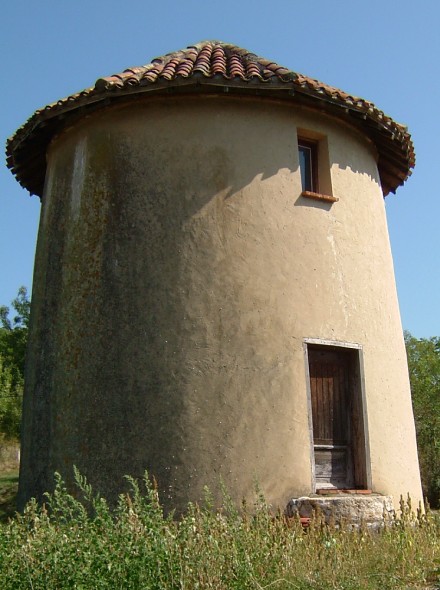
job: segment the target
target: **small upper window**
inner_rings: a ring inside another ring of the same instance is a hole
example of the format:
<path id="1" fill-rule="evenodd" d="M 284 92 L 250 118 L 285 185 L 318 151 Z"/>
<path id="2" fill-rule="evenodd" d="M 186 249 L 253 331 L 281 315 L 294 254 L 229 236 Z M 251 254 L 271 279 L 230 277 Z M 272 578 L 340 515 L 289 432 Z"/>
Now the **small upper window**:
<path id="1" fill-rule="evenodd" d="M 308 140 L 298 139 L 299 160 L 299 164 L 301 176 L 302 187 L 302 191 L 305 191 L 318 193 L 318 180 L 317 173 L 318 169 L 317 156 L 317 144 Z"/>
<path id="2" fill-rule="evenodd" d="M 299 134 L 298 141 L 299 171 L 300 171 L 302 189 L 301 196 L 308 198 L 331 203 L 340 200 L 332 194 L 332 190 L 330 172 L 330 166 L 327 140 L 325 136 L 319 136 L 316 134 L 309 138 L 307 134 L 305 137 Z"/>

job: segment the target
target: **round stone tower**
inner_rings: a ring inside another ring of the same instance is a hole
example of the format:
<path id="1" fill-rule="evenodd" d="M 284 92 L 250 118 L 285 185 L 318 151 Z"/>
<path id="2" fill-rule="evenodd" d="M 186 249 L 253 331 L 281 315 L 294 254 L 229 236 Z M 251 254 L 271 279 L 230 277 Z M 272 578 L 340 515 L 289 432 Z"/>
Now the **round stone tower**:
<path id="1" fill-rule="evenodd" d="M 406 361 L 383 198 L 404 182 L 415 162 L 410 134 L 371 103 L 291 71 L 238 47 L 218 42 L 204 42 L 96 82 L 95 86 L 39 110 L 8 142 L 8 164 L 24 188 L 41 197 L 42 207 L 33 287 L 31 330 L 26 374 L 19 498 L 20 505 L 52 488 L 54 470 L 71 482 L 74 464 L 104 496 L 114 500 L 124 486 L 123 475 L 142 476 L 145 470 L 156 478 L 165 507 L 183 510 L 188 501 L 199 501 L 207 484 L 216 495 L 221 478 L 234 499 L 252 498 L 256 481 L 270 503 L 283 507 L 291 498 L 326 490 L 367 490 L 396 497 L 406 492 L 419 501 L 421 491 Z"/>

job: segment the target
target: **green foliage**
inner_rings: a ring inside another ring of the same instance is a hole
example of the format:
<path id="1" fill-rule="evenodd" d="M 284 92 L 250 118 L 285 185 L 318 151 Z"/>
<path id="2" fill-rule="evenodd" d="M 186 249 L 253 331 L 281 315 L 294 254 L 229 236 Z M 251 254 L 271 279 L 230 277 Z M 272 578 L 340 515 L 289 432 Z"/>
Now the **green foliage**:
<path id="1" fill-rule="evenodd" d="M 439 506 L 440 500 L 440 338 L 436 337 L 428 339 L 416 339 L 406 331 L 405 336 L 414 412 L 416 426 L 419 456 L 424 494 L 432 506 Z"/>
<path id="2" fill-rule="evenodd" d="M 13 516 L 16 510 L 16 499 L 18 484 L 18 471 L 6 471 L 4 472 L 0 472 L 0 525 L 7 522 L 10 517 Z"/>
<path id="3" fill-rule="evenodd" d="M 7 439 L 18 439 L 20 434 L 21 407 L 22 403 L 25 357 L 27 343 L 30 308 L 26 287 L 20 287 L 17 297 L 12 301 L 12 306 L 15 311 L 14 317 L 10 319 L 10 309 L 6 306 L 0 306 L 0 435 Z"/>
<path id="4" fill-rule="evenodd" d="M 304 532 L 298 520 L 272 515 L 260 493 L 250 510 L 243 506 L 238 510 L 227 496 L 222 511 L 214 511 L 208 492 L 206 506 L 189 505 L 186 514 L 177 520 L 163 514 L 155 487 L 146 475 L 141 483 L 129 478 L 132 493 L 121 495 L 116 509 L 111 511 L 104 499 L 94 494 L 86 479 L 76 472 L 78 489 L 75 497 L 67 492 L 61 477 L 57 474 L 55 492 L 47 497 L 47 504 L 41 507 L 31 500 L 24 513 L 0 528 L 0 587 L 4 590 L 30 588 L 34 590 L 140 589 L 165 590 L 181 589 L 249 590 L 253 589 L 338 590 L 389 590 L 433 587 L 439 581 L 438 568 L 440 557 L 440 520 L 432 515 L 413 515 L 408 504 L 403 503 L 401 517 L 392 521 L 379 533 L 326 525 L 318 515 Z"/>
<path id="5" fill-rule="evenodd" d="M 30 302 L 27 293 L 27 288 L 23 286 L 19 288 L 17 296 L 12 302 L 12 306 L 15 311 L 14 317 L 10 319 L 10 308 L 6 306 L 0 306 L 0 353 L 7 367 L 11 369 L 14 378 L 22 379 L 24 375 L 25 358 L 28 334 L 30 310 Z"/>
<path id="6" fill-rule="evenodd" d="M 13 370 L 5 362 L 1 355 L 0 358 L 0 444 L 2 439 L 18 439 L 20 435 L 21 412 L 23 391 L 23 380 L 20 374 L 14 375 Z"/>

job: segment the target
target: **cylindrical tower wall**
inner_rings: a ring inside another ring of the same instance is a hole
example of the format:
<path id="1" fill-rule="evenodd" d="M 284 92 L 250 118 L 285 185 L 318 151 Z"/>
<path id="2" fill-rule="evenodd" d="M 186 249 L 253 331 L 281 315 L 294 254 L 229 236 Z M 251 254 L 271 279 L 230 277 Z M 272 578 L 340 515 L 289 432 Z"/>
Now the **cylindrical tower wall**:
<path id="1" fill-rule="evenodd" d="M 409 491 L 416 500 L 421 495 L 405 355 L 384 208 L 373 147 L 355 130 L 323 115 L 282 102 L 207 96 L 143 99 L 126 106 L 108 108 L 70 127 L 53 140 L 49 151 L 34 282 L 31 336 L 26 385 L 20 501 L 49 489 L 56 469 L 69 480 L 74 463 L 105 496 L 114 497 L 123 487 L 123 475 L 141 476 L 146 468 L 157 479 L 165 506 L 183 509 L 188 500 L 200 500 L 206 484 L 216 493 L 221 477 L 235 500 L 252 497 L 256 480 L 271 503 L 284 506 L 291 497 L 311 493 L 312 474 L 304 338 L 360 343 L 364 355 L 366 403 L 373 489 L 390 495 Z M 340 200 L 332 205 L 302 198 L 298 163 L 297 128 L 326 137 L 332 191 Z"/>

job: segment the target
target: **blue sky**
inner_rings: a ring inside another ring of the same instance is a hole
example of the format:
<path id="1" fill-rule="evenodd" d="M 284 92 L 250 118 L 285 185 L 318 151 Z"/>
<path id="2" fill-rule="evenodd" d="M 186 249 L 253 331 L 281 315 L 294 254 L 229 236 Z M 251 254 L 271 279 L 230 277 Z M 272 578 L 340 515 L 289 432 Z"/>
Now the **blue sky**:
<path id="1" fill-rule="evenodd" d="M 0 15 L 0 53 L 2 77 L 0 135 L 4 141 L 39 107 L 94 84 L 96 78 L 150 62 L 152 58 L 202 40 L 217 39 L 239 45 L 289 68 L 370 100 L 397 121 L 408 125 L 415 145 L 417 162 L 413 175 L 405 185 L 386 199 L 386 204 L 403 326 L 418 337 L 440 336 L 438 230 L 440 216 L 439 181 L 434 179 L 440 170 L 440 116 L 437 110 L 440 97 L 439 57 L 440 53 L 440 4 L 434 0 L 408 1 L 376 0 L 354 3 L 344 1 L 310 0 L 306 2 L 275 0 L 267 3 L 247 0 L 196 1 L 80 0 L 70 2 L 59 0 L 17 0 L 3 4 Z M 0 168 L 0 304 L 9 304 L 21 284 L 31 287 L 33 262 L 40 205 L 37 197 L 30 198 L 3 164 Z"/>

